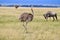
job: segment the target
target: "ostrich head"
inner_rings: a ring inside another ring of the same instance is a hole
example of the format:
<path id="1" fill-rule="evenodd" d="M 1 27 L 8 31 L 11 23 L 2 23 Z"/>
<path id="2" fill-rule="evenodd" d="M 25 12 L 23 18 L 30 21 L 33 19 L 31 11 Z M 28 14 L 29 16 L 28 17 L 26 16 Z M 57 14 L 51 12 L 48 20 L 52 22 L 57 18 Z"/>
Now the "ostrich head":
<path id="1" fill-rule="evenodd" d="M 31 8 L 32 14 L 34 17 L 34 12 L 32 7 Z"/>

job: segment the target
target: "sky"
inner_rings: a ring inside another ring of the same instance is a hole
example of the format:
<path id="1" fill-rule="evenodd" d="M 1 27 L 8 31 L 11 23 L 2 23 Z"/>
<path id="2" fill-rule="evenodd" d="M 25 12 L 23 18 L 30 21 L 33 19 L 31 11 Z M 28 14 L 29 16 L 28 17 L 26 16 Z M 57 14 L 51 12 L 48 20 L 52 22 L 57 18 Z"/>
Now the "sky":
<path id="1" fill-rule="evenodd" d="M 37 5 L 48 4 L 59 5 L 60 5 L 60 0 L 0 0 L 0 4 L 15 4 L 26 5 Z"/>

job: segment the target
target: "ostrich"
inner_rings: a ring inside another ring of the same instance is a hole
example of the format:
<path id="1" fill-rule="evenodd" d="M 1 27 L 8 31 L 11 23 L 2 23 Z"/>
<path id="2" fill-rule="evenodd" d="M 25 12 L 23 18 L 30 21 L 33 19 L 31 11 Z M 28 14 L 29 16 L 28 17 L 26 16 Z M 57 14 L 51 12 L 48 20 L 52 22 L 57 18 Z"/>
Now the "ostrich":
<path id="1" fill-rule="evenodd" d="M 15 5 L 16 10 L 19 6 L 17 5 Z"/>
<path id="2" fill-rule="evenodd" d="M 30 23 L 33 19 L 34 13 L 32 7 L 31 9 L 32 13 L 28 13 L 26 12 L 21 14 L 20 18 L 19 19 L 22 23 L 23 21 L 23 26 L 25 29 L 27 34 L 28 32 L 27 31 L 27 27 L 26 27 L 28 23 L 29 21 Z M 26 25 L 24 25 L 24 21 L 26 24 Z"/>
<path id="3" fill-rule="evenodd" d="M 44 17 L 47 21 L 48 17 L 52 17 L 54 22 L 55 18 L 56 18 L 57 21 L 57 13 L 50 11 L 49 11 L 45 14 L 43 14 Z"/>

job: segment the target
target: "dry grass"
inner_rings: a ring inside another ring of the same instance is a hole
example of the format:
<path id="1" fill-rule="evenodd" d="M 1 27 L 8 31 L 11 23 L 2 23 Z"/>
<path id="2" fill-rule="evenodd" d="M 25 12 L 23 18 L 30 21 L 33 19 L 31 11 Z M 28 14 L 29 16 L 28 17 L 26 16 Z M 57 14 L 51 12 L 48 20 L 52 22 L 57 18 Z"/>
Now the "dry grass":
<path id="1" fill-rule="evenodd" d="M 19 7 L 21 8 L 16 9 L 13 7 L 0 7 L 0 40 L 60 40 L 60 8 L 33 8 L 34 12 L 34 18 L 32 22 L 29 22 L 28 26 L 27 26 L 29 33 L 27 34 L 26 35 L 25 31 L 24 27 L 23 27 L 21 22 L 20 22 L 18 18 L 19 18 L 20 15 L 24 12 L 31 12 L 30 8 L 25 8 Z M 46 22 L 43 16 L 43 14 L 47 12 L 48 11 L 53 11 L 57 13 L 58 15 L 58 16 L 59 21 L 57 22 L 58 21 L 51 22 L 53 21 L 49 19 L 48 23 L 47 20 Z"/>

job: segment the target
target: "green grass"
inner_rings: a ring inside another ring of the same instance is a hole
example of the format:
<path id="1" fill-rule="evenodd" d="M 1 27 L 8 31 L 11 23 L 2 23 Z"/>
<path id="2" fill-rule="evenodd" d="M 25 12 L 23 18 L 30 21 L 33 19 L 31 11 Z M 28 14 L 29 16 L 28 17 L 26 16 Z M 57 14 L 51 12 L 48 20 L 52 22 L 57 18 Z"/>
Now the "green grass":
<path id="1" fill-rule="evenodd" d="M 23 12 L 31 12 L 30 8 L 21 8 L 23 7 L 16 9 L 12 7 L 11 8 L 9 7 L 0 7 L 0 40 L 60 40 L 60 8 L 33 8 L 34 12 L 34 17 L 33 21 L 29 22 L 29 24 L 27 26 L 29 34 L 28 32 L 26 35 L 25 30 L 22 24 L 24 23 L 20 22 L 19 17 Z M 53 23 L 52 19 L 50 19 L 47 21 L 44 19 L 43 14 L 47 12 L 47 11 L 51 11 L 49 10 L 56 12 L 58 15 L 58 21 L 54 21 Z"/>

